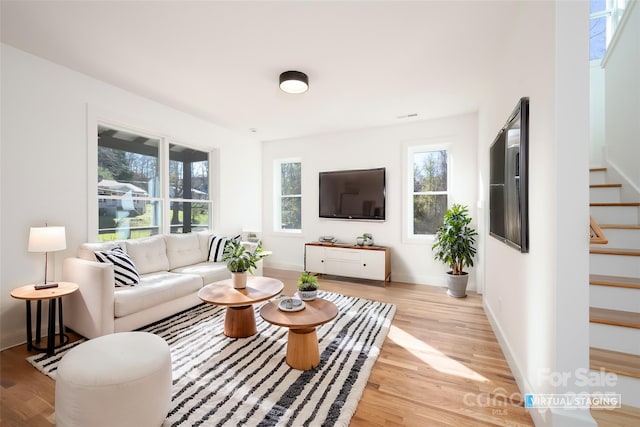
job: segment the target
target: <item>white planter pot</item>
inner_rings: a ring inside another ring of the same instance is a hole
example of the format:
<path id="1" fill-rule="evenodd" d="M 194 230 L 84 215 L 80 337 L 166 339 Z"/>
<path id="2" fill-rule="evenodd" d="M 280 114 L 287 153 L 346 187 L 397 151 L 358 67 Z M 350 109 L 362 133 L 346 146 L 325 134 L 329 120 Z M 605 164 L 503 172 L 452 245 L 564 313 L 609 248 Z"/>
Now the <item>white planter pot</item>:
<path id="1" fill-rule="evenodd" d="M 233 287 L 236 289 L 242 289 L 246 288 L 247 278 L 247 272 L 245 271 L 246 272 L 242 272 L 236 273 L 232 272 L 232 277 Z"/>
<path id="2" fill-rule="evenodd" d="M 310 301 L 314 300 L 317 296 L 318 290 L 313 290 L 315 291 L 298 291 L 298 294 L 301 300 L 306 301 Z"/>
<path id="3" fill-rule="evenodd" d="M 447 274 L 448 291 L 448 295 L 453 297 L 460 298 L 466 297 L 466 289 L 469 276 L 465 271 L 462 275 L 454 275 L 449 272 Z"/>

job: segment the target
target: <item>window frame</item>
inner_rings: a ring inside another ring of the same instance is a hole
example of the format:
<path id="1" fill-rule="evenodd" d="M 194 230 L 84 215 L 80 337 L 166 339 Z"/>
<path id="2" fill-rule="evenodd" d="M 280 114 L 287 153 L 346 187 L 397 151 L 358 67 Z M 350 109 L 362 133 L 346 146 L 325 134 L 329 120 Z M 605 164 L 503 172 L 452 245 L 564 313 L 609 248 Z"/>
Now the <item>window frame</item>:
<path id="1" fill-rule="evenodd" d="M 303 220 L 303 187 L 302 158 L 283 158 L 283 159 L 274 159 L 273 178 L 273 231 L 276 233 L 281 233 L 289 235 L 294 234 L 302 234 L 304 221 Z M 282 228 L 282 197 L 296 197 L 300 198 L 300 229 L 290 229 Z M 282 174 L 282 164 L 300 163 L 300 194 L 296 195 L 282 195 L 282 182 L 281 178 Z"/>
<path id="2" fill-rule="evenodd" d="M 424 142 L 412 144 L 406 144 L 404 152 L 404 191 L 405 201 L 404 206 L 403 243 L 428 243 L 433 241 L 435 234 L 415 234 L 413 226 L 414 222 L 414 195 L 420 194 L 429 195 L 445 195 L 447 198 L 447 209 L 451 205 L 452 157 L 451 143 L 443 142 L 441 139 L 437 142 Z M 413 167 L 414 155 L 418 153 L 431 152 L 437 151 L 446 151 L 447 155 L 447 170 L 446 191 L 414 192 L 414 172 Z"/>
<path id="3" fill-rule="evenodd" d="M 159 193 L 157 197 L 147 197 L 143 199 L 153 202 L 158 202 L 160 206 L 160 223 L 158 227 L 158 234 L 162 235 L 171 233 L 170 214 L 171 201 L 180 201 L 184 199 L 174 199 L 170 198 L 169 165 L 169 148 L 171 144 L 207 153 L 208 165 L 208 199 L 185 199 L 185 201 L 209 204 L 209 211 L 207 229 L 213 229 L 214 223 L 215 196 L 218 196 L 214 186 L 215 160 L 215 150 L 209 150 L 182 143 L 178 139 L 156 132 L 145 130 L 116 121 L 100 117 L 88 107 L 88 114 L 87 139 L 89 143 L 87 151 L 88 178 L 89 180 L 87 188 L 89 205 L 87 211 L 87 234 L 92 241 L 100 241 L 100 231 L 98 218 L 99 212 L 99 201 L 101 197 L 98 193 L 98 127 L 101 126 L 157 140 L 159 141 L 158 154 L 158 169 Z"/>
<path id="4" fill-rule="evenodd" d="M 163 210 L 163 219 L 166 212 L 166 230 L 164 234 L 171 233 L 172 228 L 171 221 L 171 203 L 175 202 L 182 203 L 203 203 L 209 205 L 208 214 L 208 220 L 207 229 L 212 229 L 213 222 L 212 220 L 214 204 L 212 197 L 212 176 L 213 152 L 199 149 L 179 142 L 174 139 L 167 139 L 166 144 L 166 174 L 165 176 L 166 180 L 167 208 Z M 171 146 L 177 146 L 188 149 L 202 152 L 206 154 L 208 166 L 207 179 L 208 199 L 198 199 L 194 198 L 190 199 L 174 197 L 170 195 L 171 184 L 170 179 Z M 184 221 L 178 227 L 184 227 Z M 197 229 L 193 230 L 189 232 L 202 231 Z"/>
<path id="5" fill-rule="evenodd" d="M 598 64 L 603 63 L 607 57 L 611 43 L 612 43 L 617 30 L 621 23 L 622 18 L 628 8 L 629 2 L 628 0 L 605 0 L 605 8 L 599 11 L 590 13 L 589 22 L 590 26 L 593 20 L 601 18 L 605 18 L 605 49 L 602 57 L 590 60 L 589 62 Z M 591 40 L 589 46 L 589 50 L 591 53 Z"/>

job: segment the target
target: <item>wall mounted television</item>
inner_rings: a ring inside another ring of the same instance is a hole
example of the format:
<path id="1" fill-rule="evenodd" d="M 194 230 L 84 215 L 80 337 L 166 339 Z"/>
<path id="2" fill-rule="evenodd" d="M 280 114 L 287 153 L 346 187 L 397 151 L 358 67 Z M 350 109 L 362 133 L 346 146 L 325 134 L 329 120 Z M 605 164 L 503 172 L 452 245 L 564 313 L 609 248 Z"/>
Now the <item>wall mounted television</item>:
<path id="1" fill-rule="evenodd" d="M 319 216 L 323 218 L 365 220 L 385 220 L 385 200 L 386 172 L 385 168 L 374 168 L 376 169 L 332 171 L 319 173 Z"/>
<path id="2" fill-rule="evenodd" d="M 490 148 L 490 235 L 525 254 L 529 251 L 528 189 L 528 155 L 529 133 L 529 101 L 528 97 L 523 97 L 518 102 L 503 128 L 498 133 Z"/>

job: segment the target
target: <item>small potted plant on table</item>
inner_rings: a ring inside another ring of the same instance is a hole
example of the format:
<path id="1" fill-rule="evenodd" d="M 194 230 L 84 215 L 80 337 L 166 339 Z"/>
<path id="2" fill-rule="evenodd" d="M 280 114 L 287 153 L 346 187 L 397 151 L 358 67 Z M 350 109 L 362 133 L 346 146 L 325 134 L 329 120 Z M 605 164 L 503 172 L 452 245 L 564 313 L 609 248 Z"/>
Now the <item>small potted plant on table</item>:
<path id="1" fill-rule="evenodd" d="M 237 289 L 242 289 L 246 288 L 247 278 L 247 272 L 253 275 L 257 262 L 269 254 L 264 253 L 259 244 L 254 251 L 248 250 L 238 239 L 234 239 L 227 242 L 223 255 L 222 260 L 227 262 L 227 268 L 232 274 L 233 287 Z"/>
<path id="2" fill-rule="evenodd" d="M 441 261 L 449 266 L 452 270 L 447 272 L 448 284 L 448 295 L 455 297 L 461 298 L 466 296 L 466 290 L 468 279 L 468 273 L 463 271 L 463 267 L 469 267 L 473 266 L 473 259 L 476 255 L 475 240 L 477 233 L 473 228 L 469 227 L 471 219 L 468 215 L 468 207 L 458 204 L 454 204 L 445 214 L 443 223 L 437 230 L 433 246 L 435 260 Z"/>
<path id="3" fill-rule="evenodd" d="M 308 301 L 314 300 L 317 296 L 317 292 L 319 287 L 318 280 L 316 276 L 309 272 L 303 272 L 299 279 L 297 284 L 298 294 L 301 300 Z"/>

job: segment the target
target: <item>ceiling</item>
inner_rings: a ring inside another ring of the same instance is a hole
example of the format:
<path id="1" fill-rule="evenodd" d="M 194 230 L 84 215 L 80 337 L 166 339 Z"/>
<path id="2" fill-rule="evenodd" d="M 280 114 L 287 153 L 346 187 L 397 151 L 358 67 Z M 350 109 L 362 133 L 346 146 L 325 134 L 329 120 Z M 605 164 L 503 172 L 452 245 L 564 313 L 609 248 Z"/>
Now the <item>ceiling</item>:
<path id="1" fill-rule="evenodd" d="M 271 140 L 402 123 L 477 111 L 480 100 L 487 89 L 483 84 L 503 49 L 510 17 L 518 3 L 514 1 L 279 1 L 190 1 L 41 1 L 1 1 L 1 32 L 2 42 L 166 105 L 263 140 Z M 310 91 L 297 95 L 286 94 L 278 89 L 278 75 L 285 70 L 299 70 L 309 75 Z"/>

